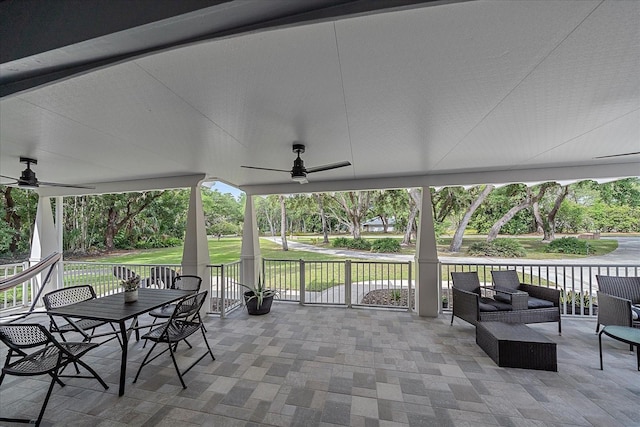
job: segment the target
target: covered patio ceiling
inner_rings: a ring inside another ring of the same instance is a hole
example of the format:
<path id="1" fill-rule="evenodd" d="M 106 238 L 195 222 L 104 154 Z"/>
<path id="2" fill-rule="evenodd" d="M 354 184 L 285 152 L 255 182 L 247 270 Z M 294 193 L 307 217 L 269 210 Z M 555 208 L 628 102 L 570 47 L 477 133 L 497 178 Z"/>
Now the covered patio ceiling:
<path id="1" fill-rule="evenodd" d="M 34 168 L 40 181 L 95 185 L 102 191 L 116 188 L 105 183 L 137 180 L 152 189 L 154 179 L 198 174 L 236 186 L 252 194 L 434 185 L 453 185 L 640 176 L 640 154 L 640 143 L 640 2 L 604 0 L 513 1 L 413 1 L 379 2 L 320 0 L 306 2 L 235 0 L 195 2 L 165 2 L 168 10 L 135 0 L 126 11 L 119 3 L 91 1 L 81 2 L 3 2 L 0 120 L 0 174 L 17 178 L 25 167 L 19 156 L 37 158 Z M 295 140 L 307 146 L 303 158 L 307 168 L 347 160 L 352 166 L 309 175 L 306 186 L 293 183 L 288 173 L 245 169 L 241 165 L 291 170 Z M 82 190 L 40 187 L 42 195 L 81 194 Z M 100 8 L 93 18 L 84 8 Z"/>

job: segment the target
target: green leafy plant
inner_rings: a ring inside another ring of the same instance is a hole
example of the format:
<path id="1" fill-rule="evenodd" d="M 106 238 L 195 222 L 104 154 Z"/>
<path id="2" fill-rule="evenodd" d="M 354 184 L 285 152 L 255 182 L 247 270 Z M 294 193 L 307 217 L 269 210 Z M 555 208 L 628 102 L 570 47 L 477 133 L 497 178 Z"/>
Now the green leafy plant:
<path id="1" fill-rule="evenodd" d="M 257 307 L 260 308 L 265 298 L 274 297 L 278 296 L 278 291 L 276 290 L 265 288 L 264 283 L 263 285 L 261 274 L 258 277 L 257 285 L 253 286 L 243 284 L 239 284 L 247 289 L 252 294 L 248 296 L 247 301 L 249 301 L 253 299 L 257 299 Z"/>
<path id="2" fill-rule="evenodd" d="M 131 277 L 127 279 L 122 281 L 121 284 L 125 291 L 133 291 L 137 290 L 140 284 L 140 276 L 136 275 Z"/>
<path id="3" fill-rule="evenodd" d="M 517 240 L 505 238 L 500 239 L 496 239 L 490 242 L 478 242 L 471 244 L 468 251 L 470 255 L 480 256 L 491 256 L 511 258 L 522 257 L 526 255 L 526 252 L 524 248 Z"/>
<path id="4" fill-rule="evenodd" d="M 382 239 L 377 239 L 372 242 L 371 247 L 371 252 L 395 253 L 400 252 L 400 243 L 398 240 L 389 238 L 380 238 Z"/>
<path id="5" fill-rule="evenodd" d="M 401 290 L 395 289 L 391 291 L 391 299 L 396 302 L 400 301 L 402 296 L 402 294 Z"/>
<path id="6" fill-rule="evenodd" d="M 595 252 L 588 241 L 579 239 L 574 237 L 566 237 L 554 240 L 547 245 L 544 250 L 549 253 L 555 253 L 576 254 L 585 255 L 594 254 Z"/>

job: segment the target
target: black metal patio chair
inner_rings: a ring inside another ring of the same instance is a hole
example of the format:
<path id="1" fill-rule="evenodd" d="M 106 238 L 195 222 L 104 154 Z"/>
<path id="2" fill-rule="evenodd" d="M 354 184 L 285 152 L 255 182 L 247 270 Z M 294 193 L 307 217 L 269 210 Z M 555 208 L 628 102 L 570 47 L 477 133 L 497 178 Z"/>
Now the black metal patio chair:
<path id="1" fill-rule="evenodd" d="M 107 390 L 108 386 L 94 370 L 79 358 L 100 344 L 90 343 L 58 342 L 42 324 L 7 324 L 0 326 L 0 340 L 8 346 L 9 350 L 0 377 L 0 387 L 6 375 L 25 376 L 49 375 L 52 379 L 38 416 L 37 420 L 14 418 L 0 417 L 0 421 L 27 423 L 35 423 L 36 426 L 40 425 L 55 384 L 66 386 L 59 378 L 94 378 Z M 62 375 L 62 371 L 70 363 L 80 365 L 92 375 Z"/>
<path id="2" fill-rule="evenodd" d="M 110 323 L 103 321 L 84 319 L 80 320 L 72 320 L 72 323 L 67 322 L 61 324 L 58 316 L 50 316 L 50 332 L 59 333 L 63 341 L 67 341 L 64 335 L 70 332 L 76 332 L 82 334 L 84 342 L 90 342 L 93 338 L 105 336 L 114 335 L 109 340 L 115 338 L 119 338 L 116 328 Z M 66 288 L 53 291 L 44 295 L 43 300 L 47 310 L 66 306 L 72 304 L 96 298 L 95 292 L 92 286 L 88 285 L 80 285 Z M 111 326 L 112 332 L 96 334 L 94 329 L 107 324 Z"/>
<path id="3" fill-rule="evenodd" d="M 197 294 L 188 296 L 184 298 L 177 303 L 176 307 L 168 321 L 158 326 L 142 336 L 142 339 L 148 340 L 154 343 L 141 364 L 138 370 L 133 382 L 136 382 L 143 368 L 168 350 L 170 352 L 171 358 L 183 388 L 187 387 L 182 376 L 187 373 L 208 354 L 215 360 L 215 359 L 206 337 L 204 327 L 199 313 L 209 292 L 205 291 Z M 198 331 L 201 331 L 204 342 L 208 350 L 196 360 L 187 368 L 181 372 L 176 360 L 174 353 L 177 349 L 179 342 L 183 341 L 192 349 L 192 345 L 186 339 Z M 167 344 L 167 348 L 162 351 L 151 358 L 150 357 L 156 346 L 161 343 Z"/>

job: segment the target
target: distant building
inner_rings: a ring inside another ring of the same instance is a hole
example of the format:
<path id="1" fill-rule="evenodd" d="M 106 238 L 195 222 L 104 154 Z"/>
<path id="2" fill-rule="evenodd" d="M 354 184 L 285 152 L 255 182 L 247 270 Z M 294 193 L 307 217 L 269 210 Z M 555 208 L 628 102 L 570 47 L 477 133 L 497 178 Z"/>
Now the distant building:
<path id="1" fill-rule="evenodd" d="M 384 227 L 381 219 L 378 217 L 363 223 L 363 231 L 368 232 L 384 232 Z M 394 231 L 395 218 L 389 218 L 388 223 L 387 231 L 390 232 Z"/>

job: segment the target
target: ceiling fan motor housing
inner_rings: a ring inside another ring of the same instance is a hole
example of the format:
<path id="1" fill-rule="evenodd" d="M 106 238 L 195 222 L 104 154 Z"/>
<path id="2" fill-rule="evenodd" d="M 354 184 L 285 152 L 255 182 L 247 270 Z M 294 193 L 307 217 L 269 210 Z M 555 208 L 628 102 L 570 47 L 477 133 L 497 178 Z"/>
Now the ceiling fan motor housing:
<path id="1" fill-rule="evenodd" d="M 295 179 L 296 178 L 305 178 L 307 174 L 306 168 L 304 167 L 304 163 L 302 159 L 298 156 L 294 161 L 294 163 L 293 167 L 291 171 L 291 177 Z"/>
<path id="2" fill-rule="evenodd" d="M 37 185 L 37 181 L 35 173 L 29 168 L 22 171 L 19 181 L 20 184 L 31 185 Z"/>

